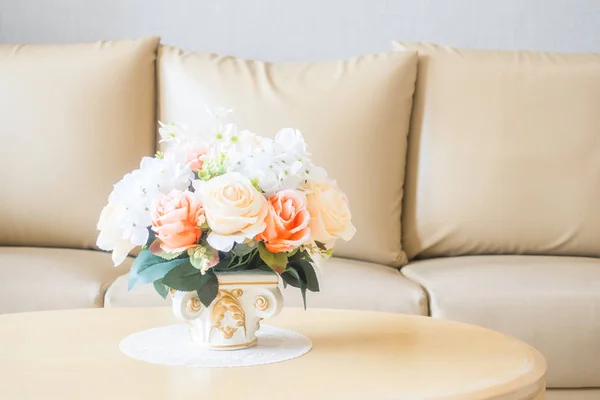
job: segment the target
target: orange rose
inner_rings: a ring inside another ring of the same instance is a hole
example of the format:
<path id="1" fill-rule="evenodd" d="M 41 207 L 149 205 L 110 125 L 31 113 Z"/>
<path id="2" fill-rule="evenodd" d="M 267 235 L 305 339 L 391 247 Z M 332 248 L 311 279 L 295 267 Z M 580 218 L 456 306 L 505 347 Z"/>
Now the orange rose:
<path id="1" fill-rule="evenodd" d="M 266 228 L 261 234 L 257 235 L 257 239 L 263 241 L 268 250 L 275 253 L 291 251 L 309 240 L 310 232 L 309 224 L 310 220 L 310 216 L 306 208 L 306 199 L 303 194 L 294 190 L 283 190 L 276 193 L 269 198 L 269 211 L 265 220 L 266 224 Z"/>
<path id="2" fill-rule="evenodd" d="M 156 203 L 154 208 L 151 213 L 152 219 L 152 229 L 156 234 L 157 238 L 161 241 L 160 247 L 163 251 L 171 253 L 181 252 L 195 245 L 201 237 L 202 230 L 198 228 L 204 218 L 204 210 L 191 192 L 187 191 L 184 192 L 174 189 L 167 195 L 163 195 Z"/>

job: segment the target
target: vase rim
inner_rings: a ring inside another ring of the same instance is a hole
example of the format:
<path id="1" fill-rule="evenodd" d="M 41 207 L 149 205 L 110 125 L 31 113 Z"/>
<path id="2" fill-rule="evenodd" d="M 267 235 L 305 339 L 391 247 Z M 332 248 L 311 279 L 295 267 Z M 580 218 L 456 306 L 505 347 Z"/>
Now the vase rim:
<path id="1" fill-rule="evenodd" d="M 217 276 L 220 285 L 249 284 L 260 284 L 267 285 L 278 284 L 279 278 L 277 274 L 273 271 L 255 270 L 245 270 L 247 271 L 223 272 L 214 272 Z"/>

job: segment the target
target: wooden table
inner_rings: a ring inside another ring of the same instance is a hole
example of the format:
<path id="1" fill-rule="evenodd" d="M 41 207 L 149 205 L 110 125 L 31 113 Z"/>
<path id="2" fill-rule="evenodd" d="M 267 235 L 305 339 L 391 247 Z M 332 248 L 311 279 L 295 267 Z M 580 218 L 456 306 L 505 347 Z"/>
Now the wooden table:
<path id="1" fill-rule="evenodd" d="M 120 340 L 131 333 L 153 327 L 178 323 L 167 308 L 133 308 L 127 309 L 96 309 L 0 315 L 0 397 L 4 399 L 141 399 L 145 400 L 162 399 L 372 399 L 449 399 L 540 400 L 545 398 L 545 361 L 538 351 L 517 340 L 483 328 L 424 317 L 361 311 L 349 311 L 285 309 L 280 316 L 264 322 L 303 333 L 313 341 L 313 349 L 303 357 L 280 363 L 253 367 L 201 369 L 155 365 L 128 358 L 117 349 Z"/>

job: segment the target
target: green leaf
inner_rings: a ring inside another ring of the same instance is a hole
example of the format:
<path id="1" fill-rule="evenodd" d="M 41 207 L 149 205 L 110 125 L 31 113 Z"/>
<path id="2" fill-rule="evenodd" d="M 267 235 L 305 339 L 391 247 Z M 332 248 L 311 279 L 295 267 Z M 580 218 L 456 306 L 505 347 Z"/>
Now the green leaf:
<path id="1" fill-rule="evenodd" d="M 236 256 L 241 257 L 246 255 L 250 253 L 256 248 L 256 244 L 254 242 L 252 246 L 244 243 L 236 243 L 232 250 L 232 253 Z"/>
<path id="2" fill-rule="evenodd" d="M 311 257 L 309 253 L 305 250 L 301 251 L 298 251 L 294 253 L 289 253 L 289 258 L 290 262 L 293 262 L 299 260 L 305 260 L 312 263 L 313 262 Z"/>
<path id="3" fill-rule="evenodd" d="M 200 287 L 196 289 L 201 302 L 204 306 L 209 307 L 212 302 L 216 297 L 218 292 L 219 285 L 217 277 L 213 271 L 209 270 L 202 276 L 201 285 Z"/>
<path id="4" fill-rule="evenodd" d="M 307 289 L 313 292 L 319 292 L 319 285 L 317 276 L 313 266 L 311 263 L 305 260 L 299 260 L 301 261 L 296 261 L 294 265 L 301 269 L 304 273 L 305 280 Z"/>
<path id="5" fill-rule="evenodd" d="M 234 258 L 231 253 L 227 253 L 219 252 L 219 263 L 217 264 L 213 267 L 210 269 L 217 271 L 225 271 L 228 269 L 232 262 Z"/>
<path id="6" fill-rule="evenodd" d="M 149 233 L 148 239 L 144 247 L 145 248 L 149 247 L 155 240 L 156 239 L 156 235 L 154 231 L 150 228 L 147 228 Z"/>
<path id="7" fill-rule="evenodd" d="M 302 282 L 306 285 L 307 289 L 314 292 L 318 292 L 320 290 L 317 276 L 312 264 L 305 260 L 298 260 L 290 261 L 288 267 L 282 275 L 281 275 L 285 282 L 286 282 L 292 286 L 300 288 Z"/>
<path id="8" fill-rule="evenodd" d="M 302 284 L 300 288 L 302 297 L 303 298 L 303 302 L 304 310 L 308 309 L 307 308 L 306 295 L 306 285 L 304 284 Z"/>
<path id="9" fill-rule="evenodd" d="M 301 259 L 305 260 L 311 263 L 314 263 L 310 254 L 306 251 L 303 251 L 301 255 Z"/>
<path id="10" fill-rule="evenodd" d="M 282 280 L 283 278 L 284 283 L 288 284 L 291 286 L 295 287 L 300 288 L 301 284 L 301 280 L 299 275 L 297 271 L 296 270 L 292 268 L 288 268 L 281 274 Z"/>
<path id="11" fill-rule="evenodd" d="M 300 288 L 303 300 L 304 308 L 306 310 L 306 283 L 304 279 L 301 275 L 303 272 L 291 267 L 287 269 L 281 275 L 283 281 L 291 286 L 295 287 Z"/>
<path id="12" fill-rule="evenodd" d="M 163 284 L 161 279 L 157 279 L 153 284 L 156 291 L 163 299 L 166 299 L 169 293 L 169 288 Z"/>
<path id="13" fill-rule="evenodd" d="M 167 285 L 167 286 L 176 290 L 189 292 L 195 290 L 201 286 L 200 284 L 202 277 L 201 271 L 193 267 L 189 260 L 187 260 L 169 271 L 162 280 L 163 284 Z"/>
<path id="14" fill-rule="evenodd" d="M 173 269 L 161 280 L 163 284 L 173 289 L 187 292 L 196 291 L 198 294 L 202 303 L 208 307 L 217 295 L 218 289 L 218 281 L 216 276 L 212 270 L 207 271 L 204 275 L 197 269 L 192 266 L 188 259 L 187 261 Z"/>
<path id="15" fill-rule="evenodd" d="M 281 275 L 283 281 L 291 286 L 300 288 L 305 310 L 306 308 L 306 293 L 307 289 L 314 292 L 319 292 L 319 283 L 313 265 L 309 262 L 302 258 L 299 257 L 289 261 L 288 268 Z"/>
<path id="16" fill-rule="evenodd" d="M 131 290 L 135 285 L 139 284 L 150 283 L 162 278 L 175 267 L 186 261 L 180 259 L 166 260 L 153 254 L 148 249 L 144 249 L 139 254 L 134 261 L 129 276 L 129 285 L 128 289 Z"/>
<path id="17" fill-rule="evenodd" d="M 304 308 L 306 311 L 306 277 L 302 268 L 295 268 L 292 266 L 286 271 L 290 274 L 299 277 L 295 280 L 295 284 L 290 283 L 290 285 L 300 288 L 300 293 L 302 293 L 302 301 L 304 304 Z M 295 274 L 291 272 L 293 270 Z"/>
<path id="18" fill-rule="evenodd" d="M 327 249 L 326 245 L 324 243 L 317 241 L 315 241 L 315 243 L 320 250 L 322 251 L 326 251 Z"/>
<path id="19" fill-rule="evenodd" d="M 165 260 L 169 260 L 167 261 L 173 260 L 180 257 L 183 253 L 183 252 L 172 253 L 168 253 L 166 252 L 162 251 L 158 253 L 152 253 L 155 255 Z"/>
<path id="20" fill-rule="evenodd" d="M 273 253 L 268 250 L 262 242 L 259 245 L 259 253 L 262 260 L 277 273 L 281 274 L 285 271 L 288 261 L 288 257 L 287 253 Z"/>

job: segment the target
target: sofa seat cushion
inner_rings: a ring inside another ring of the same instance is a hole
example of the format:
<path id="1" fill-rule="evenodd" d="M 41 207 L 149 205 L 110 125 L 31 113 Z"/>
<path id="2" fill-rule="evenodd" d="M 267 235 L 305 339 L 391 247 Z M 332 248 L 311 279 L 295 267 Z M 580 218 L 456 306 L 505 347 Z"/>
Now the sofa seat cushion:
<path id="1" fill-rule="evenodd" d="M 397 270 L 381 265 L 338 258 L 334 257 L 323 263 L 319 274 L 321 293 L 307 292 L 307 307 L 347 309 L 363 309 L 421 315 L 427 315 L 427 306 L 425 293 L 418 285 L 401 275 Z M 170 305 L 170 301 L 163 300 L 154 290 L 153 285 L 139 285 L 127 292 L 128 275 L 126 274 L 116 279 L 106 292 L 105 307 L 138 306 L 160 306 Z M 288 287 L 282 291 L 287 306 L 302 307 L 302 298 L 298 288 Z"/>
<path id="2" fill-rule="evenodd" d="M 213 117 L 201 108 L 232 107 L 234 112 L 229 121 L 263 136 L 273 136 L 278 130 L 288 127 L 297 128 L 303 133 L 315 163 L 325 168 L 348 196 L 357 233 L 350 243 L 339 241 L 334 252 L 337 256 L 396 266 L 405 264 L 406 258 L 401 246 L 401 218 L 407 136 L 417 68 L 417 52 L 396 52 L 363 56 L 347 60 L 306 63 L 270 63 L 197 52 L 184 53 L 176 47 L 162 46 L 158 56 L 158 108 L 160 121 L 186 124 L 192 132 L 211 125 Z"/>
<path id="3" fill-rule="evenodd" d="M 430 313 L 434 317 L 460 321 L 487 327 L 519 338 L 540 350 L 546 358 L 548 365 L 547 384 L 551 387 L 587 387 L 600 386 L 600 259 L 572 257 L 528 256 L 472 256 L 434 259 L 411 263 L 401 270 L 404 275 L 421 284 L 429 295 Z"/>
<path id="4" fill-rule="evenodd" d="M 8 313 L 65 309 L 102 307 L 105 291 L 111 283 L 131 266 L 132 259 L 128 258 L 122 267 L 114 268 L 109 254 L 91 250 L 82 250 L 18 247 L 0 247 L 0 313 Z"/>
<path id="5" fill-rule="evenodd" d="M 600 399 L 600 389 L 596 388 L 592 388 L 590 389 L 551 389 L 547 391 L 546 396 L 546 400 L 595 400 Z"/>

